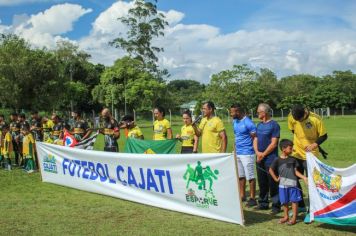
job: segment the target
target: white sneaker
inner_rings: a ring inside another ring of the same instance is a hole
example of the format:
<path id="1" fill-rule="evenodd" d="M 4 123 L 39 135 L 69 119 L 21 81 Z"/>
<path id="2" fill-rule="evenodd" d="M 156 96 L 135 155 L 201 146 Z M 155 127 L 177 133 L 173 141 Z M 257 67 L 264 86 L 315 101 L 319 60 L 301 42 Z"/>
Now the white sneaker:
<path id="1" fill-rule="evenodd" d="M 25 172 L 29 173 L 33 173 L 35 171 L 33 170 L 29 170 Z"/>

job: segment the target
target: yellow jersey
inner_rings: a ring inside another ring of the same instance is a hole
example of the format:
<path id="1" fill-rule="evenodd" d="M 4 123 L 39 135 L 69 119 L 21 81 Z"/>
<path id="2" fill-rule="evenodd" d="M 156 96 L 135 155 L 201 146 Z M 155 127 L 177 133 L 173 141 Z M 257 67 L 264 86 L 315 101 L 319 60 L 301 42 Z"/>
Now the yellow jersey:
<path id="1" fill-rule="evenodd" d="M 128 130 L 127 137 L 130 138 L 140 138 L 138 137 L 143 136 L 143 134 L 139 127 L 137 126 L 134 127 Z"/>
<path id="2" fill-rule="evenodd" d="M 12 152 L 13 151 L 12 144 L 12 137 L 10 133 L 11 132 L 7 132 L 2 138 L 1 149 L 1 154 L 4 155 L 9 156 Z"/>
<path id="3" fill-rule="evenodd" d="M 306 156 L 305 147 L 313 143 L 315 143 L 318 138 L 326 134 L 326 130 L 324 125 L 320 117 L 313 112 L 309 112 L 309 117 L 301 122 L 295 120 L 291 114 L 288 115 L 288 128 L 294 131 L 293 144 L 294 142 L 293 152 L 293 156 L 299 159 L 305 160 Z M 318 148 L 312 151 L 315 156 L 319 156 L 319 150 Z"/>
<path id="4" fill-rule="evenodd" d="M 208 120 L 205 116 L 201 121 L 199 128 L 202 133 L 202 153 L 220 153 L 221 151 L 222 144 L 222 140 L 220 136 L 220 132 L 224 131 L 225 129 L 224 125 L 220 118 L 214 116 Z"/>
<path id="5" fill-rule="evenodd" d="M 182 125 L 181 132 L 182 146 L 185 147 L 193 147 L 194 145 L 194 138 L 195 132 L 192 126 L 193 125 L 184 125 L 183 127 Z"/>
<path id="6" fill-rule="evenodd" d="M 34 149 L 35 141 L 32 134 L 30 133 L 28 133 L 28 134 L 24 136 L 23 141 L 23 148 L 22 152 L 24 157 L 29 156 L 31 156 L 33 158 L 35 157 L 35 153 Z"/>
<path id="7" fill-rule="evenodd" d="M 153 140 L 166 140 L 167 138 L 167 130 L 171 128 L 170 122 L 166 119 L 165 119 L 158 121 L 157 119 L 154 123 L 154 127 L 153 129 L 154 131 Z"/>

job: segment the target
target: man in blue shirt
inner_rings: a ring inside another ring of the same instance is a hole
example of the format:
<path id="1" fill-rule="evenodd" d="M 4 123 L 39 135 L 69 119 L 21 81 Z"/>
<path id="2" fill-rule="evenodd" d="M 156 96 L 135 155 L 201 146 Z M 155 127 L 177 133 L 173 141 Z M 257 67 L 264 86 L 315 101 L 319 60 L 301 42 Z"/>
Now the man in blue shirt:
<path id="1" fill-rule="evenodd" d="M 279 124 L 275 121 L 271 119 L 270 113 L 271 109 L 269 105 L 264 103 L 260 103 L 257 110 L 258 116 L 261 121 L 257 126 L 256 138 L 254 140 L 254 148 L 257 158 L 257 174 L 259 187 L 260 191 L 259 200 L 259 204 L 258 209 L 263 210 L 267 210 L 269 207 L 268 193 L 269 193 L 272 201 L 272 213 L 275 214 L 280 212 L 280 205 L 278 191 L 278 183 L 275 182 L 269 174 L 269 168 L 274 160 L 278 158 L 278 143 L 280 136 L 280 128 Z"/>
<path id="2" fill-rule="evenodd" d="M 253 140 L 256 135 L 256 127 L 250 118 L 246 116 L 243 108 L 239 104 L 235 104 L 230 107 L 230 114 L 233 119 L 233 127 L 235 138 L 235 148 L 238 165 L 238 170 L 240 186 L 240 193 L 242 201 L 246 201 L 246 195 L 245 191 L 246 185 L 246 180 L 249 181 L 250 191 L 250 198 L 246 205 L 250 207 L 258 205 L 255 199 L 256 186 L 255 173 L 255 152 L 253 146 Z"/>

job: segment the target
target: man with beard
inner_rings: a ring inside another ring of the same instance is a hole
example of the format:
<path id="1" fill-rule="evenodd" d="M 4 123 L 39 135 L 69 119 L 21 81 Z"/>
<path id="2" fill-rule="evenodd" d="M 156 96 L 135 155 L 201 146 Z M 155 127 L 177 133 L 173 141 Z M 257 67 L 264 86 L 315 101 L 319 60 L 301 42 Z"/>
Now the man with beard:
<path id="1" fill-rule="evenodd" d="M 104 151 L 111 152 L 118 152 L 118 150 L 119 150 L 117 141 L 120 136 L 120 128 L 119 123 L 115 120 L 111 114 L 110 110 L 108 108 L 104 108 L 101 113 L 101 115 L 103 119 L 103 127 L 100 131 L 103 135 L 104 133 L 104 138 L 105 142 Z"/>
<path id="2" fill-rule="evenodd" d="M 204 118 L 200 121 L 199 127 L 193 126 L 195 132 L 198 137 L 202 136 L 202 153 L 225 153 L 227 146 L 227 137 L 224 125 L 221 119 L 214 114 L 215 106 L 213 102 L 209 101 L 203 104 L 202 109 L 204 114 Z"/>

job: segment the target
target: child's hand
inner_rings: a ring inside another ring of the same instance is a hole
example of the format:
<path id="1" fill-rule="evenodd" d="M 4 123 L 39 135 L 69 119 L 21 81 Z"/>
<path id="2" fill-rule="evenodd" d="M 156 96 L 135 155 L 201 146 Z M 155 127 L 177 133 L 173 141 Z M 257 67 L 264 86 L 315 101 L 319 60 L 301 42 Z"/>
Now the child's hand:
<path id="1" fill-rule="evenodd" d="M 178 133 L 176 136 L 176 139 L 181 139 L 181 137 Z"/>

